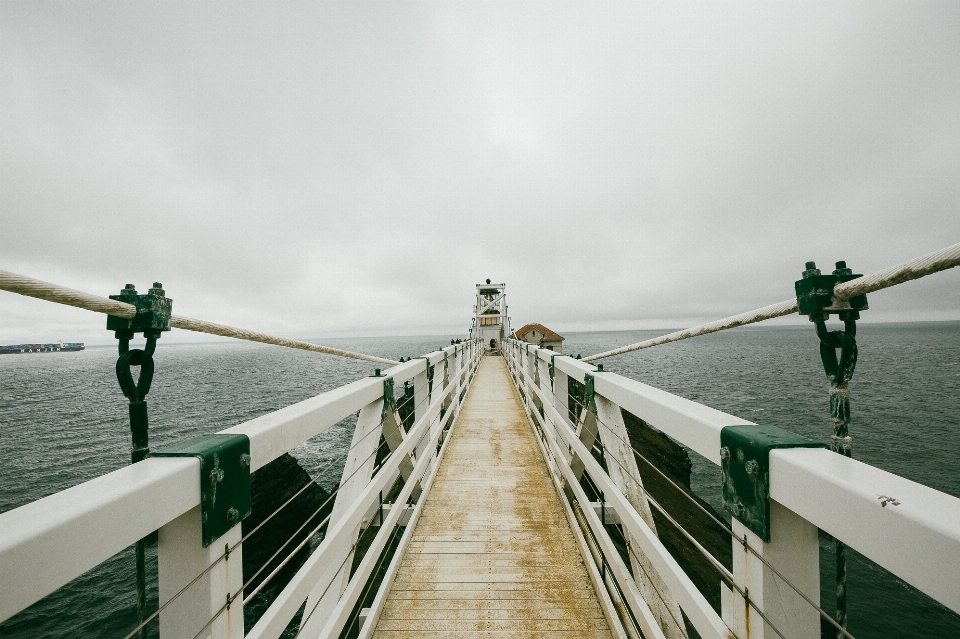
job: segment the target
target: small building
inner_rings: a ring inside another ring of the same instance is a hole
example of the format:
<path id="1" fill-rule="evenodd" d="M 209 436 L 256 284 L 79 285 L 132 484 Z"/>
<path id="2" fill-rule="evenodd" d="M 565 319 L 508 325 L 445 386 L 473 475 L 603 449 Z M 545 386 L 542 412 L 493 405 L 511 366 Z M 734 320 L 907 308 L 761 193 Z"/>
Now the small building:
<path id="1" fill-rule="evenodd" d="M 514 332 L 517 339 L 554 351 L 558 353 L 562 353 L 562 347 L 563 337 L 550 329 L 538 323 L 527 324 Z"/>

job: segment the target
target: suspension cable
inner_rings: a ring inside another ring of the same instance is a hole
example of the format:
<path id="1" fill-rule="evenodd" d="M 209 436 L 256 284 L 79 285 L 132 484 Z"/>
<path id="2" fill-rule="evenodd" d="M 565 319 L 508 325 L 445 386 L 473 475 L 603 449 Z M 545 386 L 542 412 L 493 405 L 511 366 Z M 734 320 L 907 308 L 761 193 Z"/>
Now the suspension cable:
<path id="1" fill-rule="evenodd" d="M 124 318 L 130 319 L 136 316 L 136 306 L 122 302 L 98 296 L 0 269 L 0 289 L 30 297 Z M 343 357 L 393 365 L 401 363 L 391 359 L 358 353 L 307 342 L 273 336 L 263 333 L 175 315 L 170 317 L 170 326 L 174 328 L 309 351 Z"/>
<path id="2" fill-rule="evenodd" d="M 834 289 L 834 296 L 840 300 L 876 291 L 955 267 L 960 265 L 960 242 L 947 247 L 838 285 Z M 798 312 L 796 298 L 779 302 L 750 311 L 686 329 L 585 357 L 581 361 L 589 362 L 613 356 L 754 323 Z"/>

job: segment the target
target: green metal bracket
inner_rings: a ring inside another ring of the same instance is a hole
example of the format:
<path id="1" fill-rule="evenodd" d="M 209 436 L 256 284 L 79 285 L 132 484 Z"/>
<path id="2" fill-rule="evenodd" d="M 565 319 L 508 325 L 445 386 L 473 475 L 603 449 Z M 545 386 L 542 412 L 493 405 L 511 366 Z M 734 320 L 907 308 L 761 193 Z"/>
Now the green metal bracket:
<path id="1" fill-rule="evenodd" d="M 554 386 L 555 376 L 555 362 L 556 354 L 550 356 L 551 357 L 548 368 L 549 372 L 549 376 L 551 381 L 551 390 Z"/>
<path id="2" fill-rule="evenodd" d="M 595 416 L 598 414 L 595 398 L 595 378 L 589 374 L 585 374 L 584 379 L 584 406 L 589 408 Z"/>
<path id="3" fill-rule="evenodd" d="M 159 337 L 159 333 L 170 330 L 170 320 L 172 312 L 172 300 L 166 297 L 161 283 L 156 282 L 146 295 L 138 294 L 133 284 L 128 284 L 119 295 L 112 295 L 108 298 L 134 305 L 137 309 L 137 315 L 130 319 L 107 315 L 107 330 L 136 333 L 143 332 L 148 337 Z"/>
<path id="4" fill-rule="evenodd" d="M 819 443 L 774 426 L 756 425 L 727 426 L 721 430 L 722 507 L 766 542 L 770 543 L 769 474 L 769 453 L 771 449 L 786 448 L 826 448 L 825 444 Z"/>
<path id="5" fill-rule="evenodd" d="M 383 381 L 383 404 L 381 416 L 381 419 L 386 418 L 391 411 L 395 412 L 397 410 L 396 401 L 394 395 L 394 381 L 391 376 Z"/>
<path id="6" fill-rule="evenodd" d="M 810 317 L 811 321 L 824 321 L 831 313 L 835 314 L 853 311 L 863 311 L 869 309 L 866 295 L 859 295 L 839 304 L 835 303 L 833 292 L 836 284 L 860 278 L 863 274 L 854 274 L 851 269 L 847 268 L 845 262 L 839 260 L 832 274 L 824 275 L 816 267 L 815 262 L 806 262 L 801 281 L 797 280 L 795 284 L 799 313 Z"/>
<path id="7" fill-rule="evenodd" d="M 202 545 L 207 547 L 245 518 L 251 513 L 251 500 L 250 443 L 247 435 L 202 435 L 151 453 L 150 457 L 196 457 L 200 459 L 201 510 L 202 516 Z"/>

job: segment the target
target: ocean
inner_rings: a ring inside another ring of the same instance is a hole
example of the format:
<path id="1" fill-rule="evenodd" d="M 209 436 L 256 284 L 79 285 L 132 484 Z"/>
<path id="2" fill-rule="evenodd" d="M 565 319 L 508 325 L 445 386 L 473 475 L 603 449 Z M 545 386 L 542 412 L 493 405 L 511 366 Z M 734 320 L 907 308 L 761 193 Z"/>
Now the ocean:
<path id="1" fill-rule="evenodd" d="M 127 465 L 130 446 L 126 402 L 115 379 L 116 348 L 94 347 L 82 352 L 0 357 L 0 513 Z M 960 323 L 919 323 L 915 324 L 861 324 L 858 334 L 860 358 L 851 386 L 853 457 L 960 498 Z M 827 390 L 812 326 L 760 327 L 731 330 L 605 360 L 606 369 L 758 423 L 775 425 L 825 442 L 831 432 Z M 373 373 L 374 364 L 248 343 L 174 344 L 168 335 L 157 344 L 155 379 L 149 397 L 151 447 L 155 448 L 240 423 Z M 6 639 L 70 637 L 122 638 L 136 623 L 132 549 L 128 549 L 1 625 L 0 636 Z M 848 558 L 849 631 L 857 638 L 920 637 L 960 637 L 960 618 L 853 551 Z M 449 344 L 450 336 L 319 340 L 332 346 L 394 358 L 419 355 Z M 304 468 L 314 476 L 349 447 L 352 424 L 347 420 L 292 451 Z M 656 336 L 667 331 L 625 331 L 567 334 L 563 354 L 589 354 Z M 694 463 L 692 483 L 695 492 L 719 509 L 720 480 L 717 467 L 691 453 Z M 821 540 L 822 606 L 833 610 L 833 543 Z M 149 598 L 156 607 L 156 554 L 148 555 Z M 328 491 L 336 487 L 342 465 L 335 465 L 317 480 Z"/>

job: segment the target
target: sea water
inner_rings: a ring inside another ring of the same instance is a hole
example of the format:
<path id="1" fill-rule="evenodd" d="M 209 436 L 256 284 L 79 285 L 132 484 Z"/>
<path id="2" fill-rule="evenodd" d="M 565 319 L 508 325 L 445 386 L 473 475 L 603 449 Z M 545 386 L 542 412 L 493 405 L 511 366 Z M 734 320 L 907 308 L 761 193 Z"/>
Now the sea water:
<path id="1" fill-rule="evenodd" d="M 0 513 L 122 467 L 129 462 L 130 439 L 126 405 L 115 378 L 116 349 L 103 347 L 79 352 L 0 357 Z M 960 322 L 859 326 L 860 359 L 851 385 L 853 454 L 858 459 L 960 498 Z M 758 423 L 771 424 L 826 442 L 830 433 L 827 387 L 812 326 L 738 329 L 606 359 L 604 368 Z M 371 374 L 375 364 L 247 343 L 176 344 L 167 336 L 159 341 L 154 382 L 149 397 L 151 447 L 158 448 L 195 435 L 215 432 Z M 0 626 L 0 638 L 123 637 L 135 624 L 133 553 L 129 548 Z M 848 553 L 849 630 L 858 638 L 905 637 L 960 637 L 960 618 L 856 553 Z M 350 444 L 352 421 L 348 419 L 292 451 L 303 467 L 327 489 L 336 487 L 343 464 L 339 459 Z M 331 346 L 390 357 L 417 356 L 449 344 L 450 336 L 323 340 Z M 564 344 L 564 354 L 590 354 L 655 336 L 665 331 L 571 333 Z M 719 508 L 719 470 L 694 454 L 693 490 Z M 833 610 L 832 543 L 821 541 L 822 606 Z M 156 551 L 147 556 L 151 606 L 156 607 Z"/>

